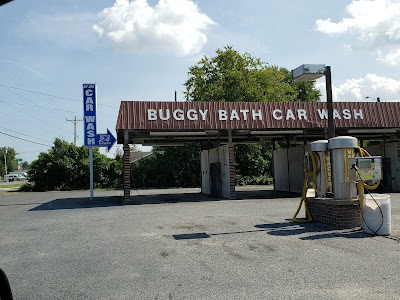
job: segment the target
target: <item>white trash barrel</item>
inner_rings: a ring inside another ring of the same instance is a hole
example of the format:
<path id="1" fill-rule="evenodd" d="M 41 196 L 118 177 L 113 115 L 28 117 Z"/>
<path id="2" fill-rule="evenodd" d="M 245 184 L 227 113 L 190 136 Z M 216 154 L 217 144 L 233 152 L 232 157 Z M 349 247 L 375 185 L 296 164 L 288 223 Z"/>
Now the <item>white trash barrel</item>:
<path id="1" fill-rule="evenodd" d="M 366 233 L 373 234 L 376 232 L 377 235 L 391 235 L 391 208 L 390 195 L 384 194 L 372 194 L 372 198 L 370 194 L 364 194 L 363 220 L 363 228 Z M 381 226 L 382 220 L 383 215 L 383 222 L 382 226 Z"/>

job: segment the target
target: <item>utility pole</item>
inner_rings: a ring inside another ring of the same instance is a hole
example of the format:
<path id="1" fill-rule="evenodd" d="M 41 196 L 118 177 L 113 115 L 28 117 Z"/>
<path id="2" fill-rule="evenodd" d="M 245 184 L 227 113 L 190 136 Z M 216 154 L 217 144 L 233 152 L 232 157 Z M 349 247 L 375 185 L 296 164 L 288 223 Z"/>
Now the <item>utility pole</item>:
<path id="1" fill-rule="evenodd" d="M 177 102 L 177 91 L 175 89 L 175 102 Z"/>
<path id="2" fill-rule="evenodd" d="M 77 123 L 79 123 L 80 121 L 84 121 L 82 120 L 77 120 L 76 116 L 75 115 L 74 119 L 71 120 L 67 119 L 65 120 L 71 122 L 74 124 L 74 144 L 76 147 L 77 135 L 76 131 Z"/>
<path id="3" fill-rule="evenodd" d="M 8 150 L 5 146 L 4 148 L 4 158 L 5 164 L 4 162 L 5 166 L 5 175 L 7 175 L 7 154 Z"/>

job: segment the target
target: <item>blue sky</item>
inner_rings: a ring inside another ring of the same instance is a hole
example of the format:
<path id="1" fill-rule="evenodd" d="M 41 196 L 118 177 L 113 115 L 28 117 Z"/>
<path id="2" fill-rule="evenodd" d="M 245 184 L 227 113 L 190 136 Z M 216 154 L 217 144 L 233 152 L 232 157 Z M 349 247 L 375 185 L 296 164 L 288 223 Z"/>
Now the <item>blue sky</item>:
<path id="1" fill-rule="evenodd" d="M 216 49 L 231 45 L 240 52 L 248 52 L 268 63 L 292 69 L 304 63 L 320 63 L 332 66 L 334 101 L 365 101 L 366 96 L 379 97 L 384 101 L 398 101 L 400 97 L 400 2 L 385 0 L 336 1 L 322 0 L 271 1 L 267 0 L 201 0 L 194 2 L 187 0 L 128 0 L 48 1 L 16 0 L 0 8 L 0 86 L 0 132 L 44 144 L 38 145 L 0 134 L 0 146 L 14 147 L 24 160 L 32 161 L 40 151 L 46 151 L 57 136 L 73 142 L 73 125 L 65 119 L 82 118 L 82 83 L 97 83 L 98 103 L 98 132 L 114 131 L 120 100 L 173 101 L 174 89 L 178 90 L 178 100 L 183 100 L 182 92 L 188 69 L 204 55 L 213 56 Z M 78 145 L 82 144 L 82 123 L 78 123 Z M 323 91 L 323 79 L 316 84 Z"/>

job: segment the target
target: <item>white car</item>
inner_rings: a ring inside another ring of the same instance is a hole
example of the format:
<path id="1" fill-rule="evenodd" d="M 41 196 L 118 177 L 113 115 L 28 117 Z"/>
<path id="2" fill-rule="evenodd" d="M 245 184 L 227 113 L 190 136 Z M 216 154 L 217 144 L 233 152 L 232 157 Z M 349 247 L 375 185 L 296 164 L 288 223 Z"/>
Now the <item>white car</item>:
<path id="1" fill-rule="evenodd" d="M 27 177 L 21 174 L 18 175 L 18 180 L 22 181 L 27 179 Z"/>
<path id="2" fill-rule="evenodd" d="M 19 175 L 15 174 L 9 174 L 4 176 L 4 181 L 9 182 L 17 181 L 20 180 L 19 177 Z"/>

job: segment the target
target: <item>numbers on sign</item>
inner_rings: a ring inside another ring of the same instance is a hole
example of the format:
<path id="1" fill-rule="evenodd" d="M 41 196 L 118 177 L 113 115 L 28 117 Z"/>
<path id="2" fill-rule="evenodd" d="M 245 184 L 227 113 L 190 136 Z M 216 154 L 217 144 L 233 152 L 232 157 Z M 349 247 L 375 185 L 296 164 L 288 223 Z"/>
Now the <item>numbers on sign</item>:
<path id="1" fill-rule="evenodd" d="M 106 144 L 110 143 L 110 136 L 108 135 L 100 135 L 99 142 L 99 144 Z"/>

